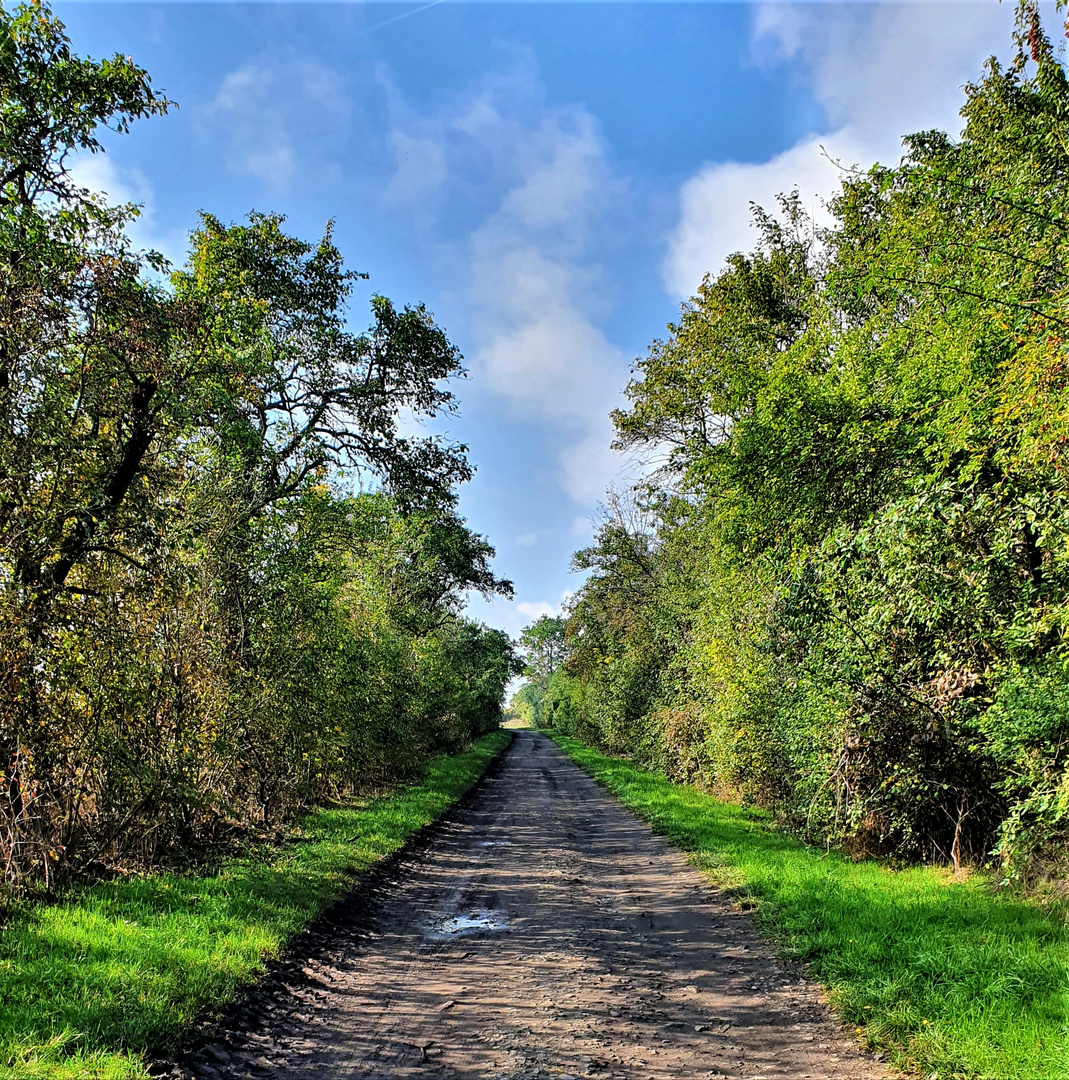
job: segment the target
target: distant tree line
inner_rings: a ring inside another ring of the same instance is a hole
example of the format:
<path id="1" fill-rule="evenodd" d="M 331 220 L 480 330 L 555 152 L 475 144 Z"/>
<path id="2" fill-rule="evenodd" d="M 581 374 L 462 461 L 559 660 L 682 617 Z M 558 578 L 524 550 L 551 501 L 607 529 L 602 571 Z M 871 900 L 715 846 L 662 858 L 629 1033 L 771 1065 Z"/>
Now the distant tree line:
<path id="1" fill-rule="evenodd" d="M 532 682 L 542 720 L 723 794 L 773 808 L 786 825 L 811 838 L 861 852 L 960 862 L 994 860 L 1011 874 L 1065 863 L 1069 813 L 1069 84 L 1031 3 L 1019 8 L 1016 59 L 1006 68 L 992 58 L 979 82 L 967 87 L 960 140 L 932 130 L 907 137 L 899 165 L 845 172 L 829 229 L 813 227 L 795 194 L 782 199 L 777 216 L 756 210 L 759 244 L 705 280 L 669 331 L 635 366 L 626 408 L 613 414 L 619 449 L 645 454 L 656 470 L 650 483 L 609 500 L 594 543 L 573 560 L 589 576 L 569 607 L 565 661 Z"/>
<path id="2" fill-rule="evenodd" d="M 458 747 L 498 723 L 503 694 L 517 666 L 508 636 L 461 617 L 464 592 L 512 593 L 489 569 L 493 548 L 468 529 L 456 510 L 456 486 L 472 475 L 463 446 L 401 434 L 400 420 L 448 415 L 457 407 L 449 382 L 463 374 L 460 355 L 422 306 L 399 308 L 376 295 L 367 331 L 350 330 L 345 307 L 358 275 L 346 270 L 328 229 L 318 244 L 289 236 L 278 216 L 256 214 L 234 226 L 203 214 L 182 268 L 132 247 L 124 229 L 137 211 L 81 189 L 69 170 L 72 155 L 98 152 L 101 126 L 124 132 L 133 120 L 164 113 L 170 104 L 130 58 L 80 59 L 45 4 L 0 11 L 0 858 L 6 883 L 49 885 L 71 870 L 102 872 L 183 857 L 254 827 L 272 827 L 306 806 L 410 775 L 429 754 Z"/>

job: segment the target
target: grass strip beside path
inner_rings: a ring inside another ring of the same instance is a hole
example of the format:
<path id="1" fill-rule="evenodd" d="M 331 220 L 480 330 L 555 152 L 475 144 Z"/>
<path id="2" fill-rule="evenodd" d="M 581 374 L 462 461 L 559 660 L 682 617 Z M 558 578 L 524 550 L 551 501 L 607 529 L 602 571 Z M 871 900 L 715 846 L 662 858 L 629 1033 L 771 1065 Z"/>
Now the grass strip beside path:
<path id="1" fill-rule="evenodd" d="M 868 1046 L 888 1051 L 895 1065 L 933 1080 L 1065 1080 L 1069 1075 L 1069 939 L 1066 907 L 1048 909 L 994 890 L 990 881 L 978 873 L 960 881 L 939 867 L 892 868 L 874 860 L 854 861 L 841 854 L 811 848 L 776 830 L 762 812 L 730 805 L 622 759 L 607 756 L 574 739 L 549 733 L 572 759 L 682 851 L 712 881 L 752 907 L 759 924 L 786 955 L 801 960 L 829 992 L 834 1005 Z"/>
<path id="2" fill-rule="evenodd" d="M 261 973 L 265 960 L 278 955 L 288 940 L 354 885 L 353 877 L 397 850 L 422 827 L 437 819 L 473 784 L 512 736 L 502 730 L 483 737 L 466 753 L 432 759 L 422 782 L 363 804 L 312 812 L 301 823 L 301 840 L 259 855 L 229 859 L 207 876 L 152 874 L 73 888 L 57 902 L 14 908 L 0 934 L 0 1075 L 38 1080 L 130 1080 L 147 1076 L 142 1055 L 169 1050 L 189 1025 L 233 998 L 238 988 Z"/>

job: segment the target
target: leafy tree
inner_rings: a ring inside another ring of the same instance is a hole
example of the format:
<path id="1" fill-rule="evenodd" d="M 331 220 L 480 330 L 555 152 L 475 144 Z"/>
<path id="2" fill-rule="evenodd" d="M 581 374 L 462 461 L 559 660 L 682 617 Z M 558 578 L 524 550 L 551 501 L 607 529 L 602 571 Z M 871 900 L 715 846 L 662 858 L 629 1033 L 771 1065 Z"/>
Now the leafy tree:
<path id="1" fill-rule="evenodd" d="M 431 751 L 453 748 L 495 723 L 515 661 L 505 636 L 461 619 L 464 592 L 511 594 L 489 567 L 494 549 L 456 513 L 456 485 L 471 477 L 464 446 L 399 433 L 401 416 L 436 417 L 456 410 L 452 382 L 463 375 L 460 355 L 423 306 L 399 309 L 373 296 L 369 329 L 352 332 L 346 312 L 355 281 L 327 231 L 317 245 L 289 236 L 279 216 L 254 214 L 237 226 L 203 214 L 186 264 L 167 278 L 161 257 L 132 250 L 123 230 L 137 209 L 112 206 L 76 186 L 67 167 L 72 152 L 99 152 L 98 130 L 166 112 L 169 103 L 130 59 L 88 60 L 73 54 L 62 25 L 43 4 L 0 13 L 0 640 L 0 852 L 9 884 L 46 884 L 74 869 L 181 859 L 252 828 L 272 828 L 303 806 L 412 773 Z"/>
<path id="2" fill-rule="evenodd" d="M 526 673 L 544 686 L 550 675 L 558 668 L 565 658 L 567 648 L 565 640 L 565 622 L 563 618 L 544 615 L 522 630 L 519 639 L 526 663 Z"/>
<path id="3" fill-rule="evenodd" d="M 813 230 L 793 196 L 781 201 L 781 221 L 758 211 L 760 243 L 706 280 L 668 333 L 635 367 L 627 408 L 614 414 L 618 446 L 647 453 L 662 466 L 639 503 L 656 511 L 641 525 L 610 521 L 576 563 L 592 573 L 573 604 L 567 632 L 576 646 L 566 667 L 579 722 L 589 736 L 727 793 L 773 805 L 800 831 L 853 848 L 959 862 L 996 851 L 1004 867 L 1061 858 L 1069 824 L 1063 704 L 1067 604 L 1066 427 L 1066 125 L 1069 85 L 1031 3 L 1020 5 L 1016 57 L 1007 68 L 991 60 L 981 81 L 966 88 L 961 139 L 930 131 L 909 136 L 901 163 L 845 175 L 830 230 Z"/>

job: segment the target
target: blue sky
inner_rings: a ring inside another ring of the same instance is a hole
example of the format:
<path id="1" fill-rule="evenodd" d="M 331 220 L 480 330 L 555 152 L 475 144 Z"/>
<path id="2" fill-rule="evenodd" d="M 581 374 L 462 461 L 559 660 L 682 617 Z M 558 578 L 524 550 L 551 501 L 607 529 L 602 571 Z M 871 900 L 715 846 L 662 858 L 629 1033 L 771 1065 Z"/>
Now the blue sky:
<path id="1" fill-rule="evenodd" d="M 446 3 L 420 4 L 59 3 L 55 7 L 81 54 L 130 54 L 180 108 L 108 142 L 108 153 L 76 165 L 83 182 L 146 206 L 135 239 L 179 261 L 199 209 L 236 221 L 252 209 L 285 213 L 294 233 L 315 239 L 329 218 L 350 267 L 370 273 L 366 291 L 353 299 L 352 322 L 364 325 L 367 293 L 380 291 L 400 303 L 425 302 L 465 355 L 471 377 L 457 388 L 464 405 L 448 432 L 469 445 L 478 476 L 462 493 L 461 510 L 498 549 L 497 572 L 516 582 L 516 604 L 472 602 L 471 614 L 514 632 L 540 613 L 556 609 L 578 582 L 567 570 L 571 552 L 588 541 L 598 502 L 609 483 L 625 484 L 633 466 L 611 455 L 608 411 L 618 403 L 631 364 L 726 253 L 750 246 L 749 201 L 772 206 L 776 193 L 798 187 L 816 215 L 837 181 L 835 158 L 849 164 L 897 160 L 900 135 L 932 126 L 956 131 L 963 83 L 978 76 L 988 54 L 1008 55 L 1012 3 L 729 4 L 725 3 Z"/>

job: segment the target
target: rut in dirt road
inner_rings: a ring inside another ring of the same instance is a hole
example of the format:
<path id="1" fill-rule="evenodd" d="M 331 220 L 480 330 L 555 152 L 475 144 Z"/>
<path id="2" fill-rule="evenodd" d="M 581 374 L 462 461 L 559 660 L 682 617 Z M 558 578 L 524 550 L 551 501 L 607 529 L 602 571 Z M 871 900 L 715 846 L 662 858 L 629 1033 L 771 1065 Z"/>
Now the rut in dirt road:
<path id="1" fill-rule="evenodd" d="M 187 1071 L 201 1077 L 380 1078 L 704 1077 L 887 1080 L 888 1071 L 849 1040 L 809 983 L 778 961 L 744 914 L 734 910 L 676 853 L 576 767 L 549 739 L 533 732 L 521 732 L 466 805 L 441 827 L 432 850 L 409 854 L 364 914 L 331 929 L 330 942 L 296 974 L 262 990 L 231 1023 L 245 1027 L 186 1061 Z"/>

